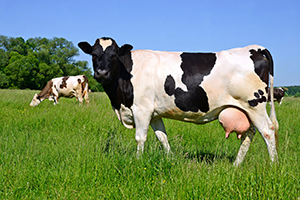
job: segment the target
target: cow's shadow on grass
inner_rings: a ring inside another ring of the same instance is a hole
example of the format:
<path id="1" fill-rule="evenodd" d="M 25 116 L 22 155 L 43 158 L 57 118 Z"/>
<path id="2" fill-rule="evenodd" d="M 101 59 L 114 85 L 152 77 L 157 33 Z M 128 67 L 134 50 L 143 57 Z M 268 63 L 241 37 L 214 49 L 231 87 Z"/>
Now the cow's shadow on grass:
<path id="1" fill-rule="evenodd" d="M 173 142 L 174 151 L 173 153 L 177 154 L 184 157 L 184 159 L 185 159 L 198 162 L 215 163 L 217 161 L 224 161 L 232 163 L 235 161 L 236 155 L 236 154 L 227 150 L 222 149 L 224 148 L 219 148 L 214 151 L 209 150 L 205 149 L 201 149 L 201 147 L 194 149 L 189 149 L 186 145 L 182 143 L 184 139 L 181 135 L 178 135 L 173 138 L 172 144 Z"/>
<path id="2" fill-rule="evenodd" d="M 184 159 L 188 159 L 199 162 L 213 163 L 217 161 L 226 160 L 231 163 L 233 163 L 235 160 L 235 156 L 226 154 L 224 153 L 220 153 L 216 154 L 215 152 L 207 152 L 199 150 L 191 152 L 186 152 L 182 155 L 186 158 Z"/>
<path id="3" fill-rule="evenodd" d="M 151 152 L 150 147 L 152 145 L 153 150 L 157 153 L 156 151 L 161 152 L 167 156 L 169 155 L 177 157 L 177 156 L 181 157 L 181 156 L 185 159 L 190 160 L 196 162 L 204 162 L 210 164 L 217 162 L 225 162 L 234 163 L 236 155 L 233 155 L 232 153 L 220 150 L 214 151 L 209 151 L 198 149 L 189 150 L 179 144 L 175 145 L 175 149 L 171 150 L 169 154 L 164 151 L 165 150 L 159 141 L 154 142 L 154 141 L 148 141 L 145 146 L 146 152 L 143 153 L 149 154 Z M 113 151 L 116 151 L 122 154 L 126 154 L 127 153 L 132 154 L 136 154 L 135 142 L 124 145 L 124 141 L 120 137 L 120 133 L 116 130 L 107 132 L 106 138 L 102 140 L 103 148 L 103 153 L 109 153 Z M 133 144 L 134 148 L 128 148 Z M 180 142 L 182 139 L 180 136 Z M 153 142 L 155 143 L 153 147 Z"/>

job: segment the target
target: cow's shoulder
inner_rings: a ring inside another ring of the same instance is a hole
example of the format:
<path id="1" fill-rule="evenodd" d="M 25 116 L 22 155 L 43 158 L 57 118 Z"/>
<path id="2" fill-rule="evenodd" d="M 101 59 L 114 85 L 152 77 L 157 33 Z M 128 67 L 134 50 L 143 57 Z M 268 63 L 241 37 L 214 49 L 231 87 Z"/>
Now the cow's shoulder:
<path id="1" fill-rule="evenodd" d="M 48 81 L 46 85 L 38 95 L 37 97 L 38 99 L 43 98 L 48 98 L 51 93 L 52 93 L 54 83 L 53 85 L 53 79 L 52 79 Z"/>
<path id="2" fill-rule="evenodd" d="M 158 51 L 148 50 L 135 50 L 131 52 L 132 59 L 133 61 L 133 65 L 135 66 L 139 66 L 150 65 L 158 59 L 159 59 Z"/>

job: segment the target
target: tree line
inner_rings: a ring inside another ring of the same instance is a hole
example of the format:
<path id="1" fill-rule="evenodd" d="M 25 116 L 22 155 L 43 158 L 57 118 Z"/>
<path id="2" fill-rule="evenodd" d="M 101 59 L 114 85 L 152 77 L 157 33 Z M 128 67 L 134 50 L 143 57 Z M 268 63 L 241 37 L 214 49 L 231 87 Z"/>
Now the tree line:
<path id="1" fill-rule="evenodd" d="M 38 37 L 34 38 L 30 38 L 25 41 L 22 37 L 16 37 L 16 38 L 0 35 L 0 88 L 23 89 L 30 89 L 41 90 L 47 83 L 51 79 L 57 77 L 83 74 L 87 76 L 89 81 L 89 88 L 94 91 L 103 91 L 102 85 L 93 78 L 92 72 L 88 65 L 88 61 L 77 61 L 73 58 L 79 55 L 79 50 L 73 44 L 73 43 L 63 38 L 59 38 L 55 37 L 51 39 Z M 300 86 L 286 86 L 286 95 L 300 97 Z"/>
<path id="2" fill-rule="evenodd" d="M 300 97 L 300 86 L 287 86 L 285 87 L 281 87 L 284 88 L 286 90 L 285 93 L 286 96 L 289 96 Z"/>
<path id="3" fill-rule="evenodd" d="M 103 91 L 101 84 L 96 81 L 93 77 L 92 72 L 88 65 L 88 61 L 77 61 L 73 58 L 79 55 L 79 50 L 73 44 L 73 43 L 63 38 L 59 38 L 55 37 L 51 39 L 38 37 L 34 38 L 30 38 L 25 41 L 22 37 L 16 37 L 16 38 L 0 35 L 0 88 L 21 89 L 30 89 L 41 90 L 47 83 L 51 79 L 57 77 L 83 74 L 87 76 L 89 81 L 89 89 L 96 91 Z"/>

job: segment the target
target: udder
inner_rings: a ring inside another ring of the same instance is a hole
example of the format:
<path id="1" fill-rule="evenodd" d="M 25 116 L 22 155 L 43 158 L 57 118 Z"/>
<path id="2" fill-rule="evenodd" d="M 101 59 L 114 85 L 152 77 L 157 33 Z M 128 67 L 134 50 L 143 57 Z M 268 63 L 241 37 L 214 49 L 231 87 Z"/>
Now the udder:
<path id="1" fill-rule="evenodd" d="M 249 120 L 247 116 L 244 112 L 239 109 L 233 107 L 229 107 L 221 111 L 221 112 L 218 117 L 220 123 L 224 129 L 226 134 L 225 138 L 227 139 L 228 138 L 230 133 L 235 132 L 237 133 L 237 138 L 240 139 L 245 132 L 250 128 L 250 124 Z"/>

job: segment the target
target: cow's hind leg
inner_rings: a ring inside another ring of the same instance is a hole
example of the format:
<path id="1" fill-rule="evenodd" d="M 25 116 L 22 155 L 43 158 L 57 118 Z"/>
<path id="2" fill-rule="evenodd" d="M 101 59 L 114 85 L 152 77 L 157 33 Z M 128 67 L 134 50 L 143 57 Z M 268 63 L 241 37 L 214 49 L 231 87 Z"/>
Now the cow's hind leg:
<path id="1" fill-rule="evenodd" d="M 166 152 L 169 153 L 170 149 L 170 148 L 166 132 L 164 124 L 162 119 L 160 118 L 161 119 L 157 119 L 153 121 L 152 120 L 150 124 L 156 135 L 158 139 L 162 144 L 163 145 Z"/>
<path id="2" fill-rule="evenodd" d="M 251 124 L 249 129 L 242 135 L 241 141 L 241 145 L 235 161 L 234 160 L 234 165 L 236 166 L 240 165 L 243 161 L 245 157 L 247 152 L 249 149 L 250 145 L 253 140 L 254 136 L 256 132 L 255 128 L 254 128 L 253 124 Z"/>
<path id="3" fill-rule="evenodd" d="M 89 104 L 89 93 L 88 95 L 89 92 L 88 83 L 86 83 L 84 88 L 83 91 L 83 96 L 87 104 L 88 102 Z"/>
<path id="4" fill-rule="evenodd" d="M 277 158 L 276 139 L 277 141 L 277 124 L 273 124 L 267 113 L 265 109 L 257 108 L 256 111 L 257 112 L 253 112 L 249 113 L 249 116 L 254 126 L 255 126 L 262 136 L 267 146 L 270 158 L 273 163 Z M 277 123 L 277 120 L 276 122 L 273 123 Z"/>
<path id="5" fill-rule="evenodd" d="M 86 102 L 86 103 L 90 103 L 89 102 L 88 90 L 85 90 L 83 96 Z"/>

